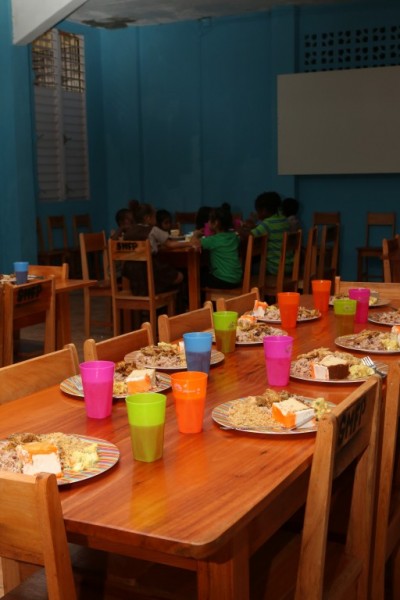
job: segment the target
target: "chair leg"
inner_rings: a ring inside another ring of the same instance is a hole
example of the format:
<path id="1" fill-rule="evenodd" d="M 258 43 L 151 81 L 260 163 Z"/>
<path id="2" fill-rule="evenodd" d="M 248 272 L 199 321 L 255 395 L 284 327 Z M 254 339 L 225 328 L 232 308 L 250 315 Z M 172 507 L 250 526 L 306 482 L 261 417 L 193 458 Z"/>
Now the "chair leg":
<path id="1" fill-rule="evenodd" d="M 84 325 L 85 335 L 86 339 L 90 338 L 90 334 L 91 312 L 91 304 L 90 294 L 89 290 L 85 288 L 84 291 Z"/>
<path id="2" fill-rule="evenodd" d="M 391 563 L 391 576 L 392 580 L 391 583 L 392 591 L 391 596 L 393 600 L 397 600 L 397 598 L 400 598 L 400 544 L 398 544 L 392 555 L 390 559 Z"/>

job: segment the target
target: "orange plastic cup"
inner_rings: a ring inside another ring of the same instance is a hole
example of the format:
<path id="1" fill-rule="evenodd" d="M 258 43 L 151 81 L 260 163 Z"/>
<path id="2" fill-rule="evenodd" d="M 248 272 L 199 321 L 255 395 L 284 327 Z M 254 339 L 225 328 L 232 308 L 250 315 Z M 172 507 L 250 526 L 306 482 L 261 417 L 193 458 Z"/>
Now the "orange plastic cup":
<path id="1" fill-rule="evenodd" d="M 287 329 L 295 328 L 297 324 L 298 311 L 300 299 L 300 294 L 296 292 L 282 292 L 277 294 L 278 300 L 278 304 L 280 312 L 282 328 Z"/>
<path id="2" fill-rule="evenodd" d="M 189 372 L 185 372 L 172 373 L 171 378 L 172 389 L 175 402 L 175 406 L 178 424 L 178 430 L 182 433 L 198 433 L 202 431 L 207 387 L 208 375 L 203 372 L 193 371 Z"/>
<path id="3" fill-rule="evenodd" d="M 313 295 L 314 307 L 322 313 L 329 311 L 329 301 L 331 286 L 331 280 L 312 280 L 312 291 Z"/>

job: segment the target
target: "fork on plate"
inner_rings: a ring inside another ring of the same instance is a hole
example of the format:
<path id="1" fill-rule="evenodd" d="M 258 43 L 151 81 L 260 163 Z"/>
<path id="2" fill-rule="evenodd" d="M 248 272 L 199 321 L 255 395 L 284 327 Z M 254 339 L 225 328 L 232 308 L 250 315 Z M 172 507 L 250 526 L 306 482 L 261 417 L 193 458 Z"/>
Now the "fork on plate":
<path id="1" fill-rule="evenodd" d="M 361 362 L 367 366 L 371 368 L 378 374 L 383 377 L 386 377 L 387 374 L 380 370 L 377 366 L 375 362 L 368 356 L 361 358 Z"/>

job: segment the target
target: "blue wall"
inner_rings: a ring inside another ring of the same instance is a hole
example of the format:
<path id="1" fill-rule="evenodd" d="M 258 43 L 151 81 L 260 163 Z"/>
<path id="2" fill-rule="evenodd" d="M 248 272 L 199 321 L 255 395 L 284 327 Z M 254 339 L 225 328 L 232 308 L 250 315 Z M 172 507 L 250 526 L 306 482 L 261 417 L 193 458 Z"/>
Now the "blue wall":
<path id="1" fill-rule="evenodd" d="M 12 47 L 10 10 L 8 1 L 0 3 L 0 67 L 10 85 L 0 95 L 0 132 L 8 153 L 0 159 L 2 219 L 0 223 L 0 270 L 8 270 L 13 259 L 26 257 L 31 260 L 35 253 L 35 235 L 32 224 L 37 213 L 42 219 L 48 214 L 66 214 L 69 220 L 73 213 L 91 212 L 95 228 L 113 228 L 115 211 L 134 197 L 171 210 L 192 210 L 203 204 L 217 204 L 226 201 L 246 215 L 252 210 L 255 196 L 265 189 L 275 189 L 283 195 L 295 195 L 301 202 L 301 217 L 307 231 L 314 210 L 340 210 L 343 215 L 341 269 L 343 277 L 354 278 L 356 270 L 356 247 L 364 243 L 366 210 L 397 210 L 400 187 L 400 175 L 294 177 L 277 175 L 276 74 L 300 71 L 304 66 L 304 39 L 306 35 L 400 25 L 400 10 L 390 0 L 381 2 L 378 11 L 372 3 L 302 8 L 287 7 L 253 15 L 117 30 L 94 29 L 63 23 L 59 27 L 85 34 L 91 201 L 52 203 L 36 203 L 31 115 L 29 48 Z"/>

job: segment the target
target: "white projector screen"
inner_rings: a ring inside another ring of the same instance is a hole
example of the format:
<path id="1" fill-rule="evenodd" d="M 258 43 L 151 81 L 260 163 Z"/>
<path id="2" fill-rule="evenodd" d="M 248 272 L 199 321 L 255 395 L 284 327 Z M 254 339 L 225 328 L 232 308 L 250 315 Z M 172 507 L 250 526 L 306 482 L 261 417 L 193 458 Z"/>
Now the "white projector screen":
<path id="1" fill-rule="evenodd" d="M 278 174 L 289 174 L 346 174 L 369 173 L 400 173 L 400 66 L 375 68 L 283 75 L 279 75 L 277 83 L 278 117 Z"/>

